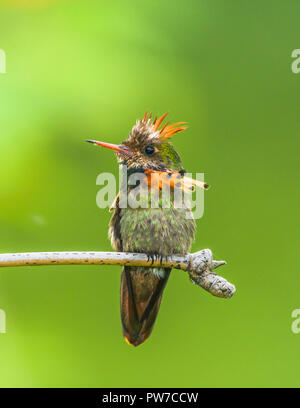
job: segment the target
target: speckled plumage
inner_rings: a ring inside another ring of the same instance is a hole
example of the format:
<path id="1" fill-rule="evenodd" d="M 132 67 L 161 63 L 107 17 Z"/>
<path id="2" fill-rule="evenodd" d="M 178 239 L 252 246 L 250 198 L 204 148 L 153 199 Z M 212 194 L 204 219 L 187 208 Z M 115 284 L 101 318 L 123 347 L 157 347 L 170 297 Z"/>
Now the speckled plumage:
<path id="1" fill-rule="evenodd" d="M 133 252 L 143 252 L 149 255 L 156 255 L 159 257 L 166 257 L 173 254 L 185 254 L 189 251 L 194 235 L 194 221 L 190 219 L 186 219 L 186 210 L 172 208 L 144 209 L 133 209 L 129 208 L 120 210 L 120 229 L 123 245 L 122 251 Z"/>

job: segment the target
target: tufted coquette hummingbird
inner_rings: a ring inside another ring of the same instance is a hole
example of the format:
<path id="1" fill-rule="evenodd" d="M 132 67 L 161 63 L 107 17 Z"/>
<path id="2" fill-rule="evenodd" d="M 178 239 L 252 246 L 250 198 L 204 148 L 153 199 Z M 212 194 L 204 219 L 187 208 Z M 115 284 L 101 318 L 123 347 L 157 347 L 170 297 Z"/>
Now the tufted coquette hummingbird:
<path id="1" fill-rule="evenodd" d="M 183 191 L 192 190 L 196 185 L 206 189 L 208 184 L 186 177 L 178 153 L 169 141 L 173 135 L 186 129 L 185 122 L 179 122 L 171 125 L 163 123 L 167 113 L 158 118 L 152 119 L 152 115 L 146 112 L 143 119 L 137 121 L 130 132 L 127 139 L 119 145 L 91 140 L 87 142 L 113 150 L 116 154 L 119 163 L 127 168 L 125 188 L 121 188 L 112 207 L 113 213 L 109 227 L 109 235 L 113 248 L 117 251 L 146 253 L 149 257 L 162 259 L 175 254 L 187 254 L 194 238 L 195 228 L 195 223 L 191 210 L 188 206 L 176 206 L 174 198 L 176 190 Z M 170 274 L 171 268 L 125 266 L 122 272 L 120 294 L 120 306 L 123 334 L 127 343 L 137 346 L 144 342 L 151 334 L 159 309 L 163 292 Z M 134 188 L 140 188 L 142 195 L 151 189 L 156 190 L 157 194 L 146 195 L 146 201 L 152 199 L 151 205 L 147 206 L 133 207 L 120 205 L 123 194 L 131 194 Z M 128 181 L 129 176 L 138 174 L 144 177 L 145 183 L 141 181 L 133 187 Z M 162 191 L 166 184 L 169 188 L 169 206 L 163 205 Z M 146 182 L 146 190 L 142 189 Z"/>

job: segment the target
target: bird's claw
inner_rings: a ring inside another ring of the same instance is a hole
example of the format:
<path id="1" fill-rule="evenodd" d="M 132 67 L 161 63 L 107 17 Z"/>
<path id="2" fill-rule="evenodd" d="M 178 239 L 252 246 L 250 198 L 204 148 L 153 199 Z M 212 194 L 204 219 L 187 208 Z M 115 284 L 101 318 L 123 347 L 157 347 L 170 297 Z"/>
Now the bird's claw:
<path id="1" fill-rule="evenodd" d="M 169 256 L 165 256 L 158 254 L 147 254 L 147 261 L 152 261 L 151 265 L 153 265 L 154 261 L 159 261 L 160 263 L 161 266 L 164 261 L 168 261 L 169 260 Z"/>

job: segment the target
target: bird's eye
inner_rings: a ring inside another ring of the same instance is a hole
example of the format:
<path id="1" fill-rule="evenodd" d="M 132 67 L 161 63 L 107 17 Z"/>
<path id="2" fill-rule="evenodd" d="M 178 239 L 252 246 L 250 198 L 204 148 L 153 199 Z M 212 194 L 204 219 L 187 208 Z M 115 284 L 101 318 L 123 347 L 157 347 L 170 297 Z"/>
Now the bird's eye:
<path id="1" fill-rule="evenodd" d="M 146 155 L 151 156 L 155 153 L 155 148 L 152 146 L 150 145 L 146 147 L 145 150 L 144 149 Z"/>

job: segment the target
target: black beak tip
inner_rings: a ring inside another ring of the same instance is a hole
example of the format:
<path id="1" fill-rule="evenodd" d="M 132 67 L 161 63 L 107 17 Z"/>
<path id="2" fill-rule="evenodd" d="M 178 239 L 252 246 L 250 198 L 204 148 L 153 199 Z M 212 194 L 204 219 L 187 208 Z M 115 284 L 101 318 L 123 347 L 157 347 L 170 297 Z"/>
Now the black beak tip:
<path id="1" fill-rule="evenodd" d="M 84 141 L 94 144 L 96 142 L 94 140 L 90 140 L 88 139 Z"/>

